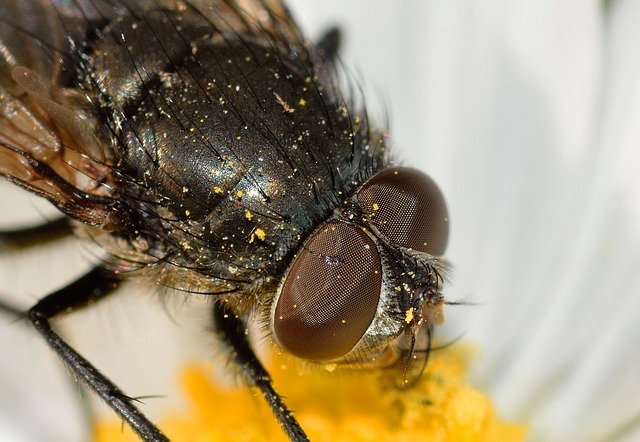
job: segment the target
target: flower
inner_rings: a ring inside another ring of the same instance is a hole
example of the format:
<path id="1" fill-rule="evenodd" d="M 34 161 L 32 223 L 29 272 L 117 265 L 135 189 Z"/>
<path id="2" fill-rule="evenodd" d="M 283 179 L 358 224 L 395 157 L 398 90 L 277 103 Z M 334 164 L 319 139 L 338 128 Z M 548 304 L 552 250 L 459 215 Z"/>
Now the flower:
<path id="1" fill-rule="evenodd" d="M 393 103 L 394 138 L 410 164 L 419 164 L 440 183 L 450 205 L 452 235 L 448 256 L 454 267 L 448 298 L 470 300 L 470 306 L 447 308 L 446 333 L 476 344 L 483 354 L 473 367 L 473 382 L 487 389 L 504 418 L 530 421 L 530 440 L 606 440 L 639 437 L 640 401 L 634 393 L 639 388 L 640 356 L 635 348 L 640 334 L 635 315 L 640 302 L 637 266 L 640 257 L 638 171 L 640 165 L 638 29 L 640 5 L 631 1 L 591 2 L 543 1 L 507 2 L 423 2 L 404 9 L 391 6 L 384 12 L 369 4 L 350 35 L 368 39 L 354 54 L 397 101 Z M 388 18 L 382 23 L 371 18 L 374 12 Z M 402 22 L 402 33 L 391 26 Z"/>
<path id="2" fill-rule="evenodd" d="M 493 441 L 516 442 L 523 441 L 527 426 L 501 422 L 494 412 L 490 399 L 464 382 L 466 368 L 464 352 L 449 349 L 434 355 L 422 379 L 408 391 L 396 388 L 395 379 L 382 372 L 325 373 L 298 369 L 293 361 L 278 356 L 269 366 L 275 385 L 284 396 L 311 440 L 363 442 L 422 440 L 448 442 L 489 442 Z M 210 378 L 211 367 L 192 365 L 183 370 L 181 384 L 187 398 L 187 405 L 176 410 L 170 410 L 158 423 L 173 442 L 245 440 L 250 441 L 289 441 L 287 437 L 274 419 L 259 393 L 245 388 L 222 386 Z M 124 429 L 118 420 L 111 417 L 96 424 L 95 442 L 136 442 L 138 437 L 129 429 Z"/>

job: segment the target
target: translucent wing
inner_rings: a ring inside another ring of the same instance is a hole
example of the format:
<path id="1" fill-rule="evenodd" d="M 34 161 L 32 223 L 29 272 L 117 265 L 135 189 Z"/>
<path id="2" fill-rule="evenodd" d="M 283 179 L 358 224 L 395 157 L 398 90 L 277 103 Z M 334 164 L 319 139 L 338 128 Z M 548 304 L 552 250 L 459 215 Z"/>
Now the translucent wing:
<path id="1" fill-rule="evenodd" d="M 10 1 L 0 5 L 0 48 L 2 55 L 0 62 L 0 174 L 27 189 L 48 199 L 66 213 L 88 223 L 113 228 L 113 213 L 118 212 L 117 202 L 109 200 L 99 184 L 109 182 L 108 153 L 95 130 L 96 122 L 88 109 L 86 98 L 76 89 L 65 84 L 72 75 L 72 68 L 79 61 L 73 48 L 74 36 L 86 30 L 87 22 L 77 9 L 72 15 L 66 6 L 58 8 L 57 2 L 41 1 L 20 2 Z"/>
<path id="2" fill-rule="evenodd" d="M 112 146 L 98 111 L 97 98 L 83 92 L 82 81 L 88 81 L 77 72 L 86 69 L 84 55 L 88 49 L 82 46 L 89 36 L 116 17 L 126 15 L 145 17 L 148 12 L 161 10 L 194 12 L 202 18 L 202 26 L 217 30 L 260 36 L 270 33 L 272 42 L 285 42 L 288 48 L 306 56 L 305 41 L 285 6 L 279 1 L 234 1 L 196 0 L 192 2 L 173 0 L 156 1 L 144 0 L 79 0 L 72 2 L 61 0 L 9 0 L 0 4 L 0 134 L 0 174 L 23 187 L 50 200 L 62 211 L 79 220 L 109 230 L 116 230 L 130 221 L 127 208 L 113 195 Z M 138 64 L 133 58 L 130 63 Z"/>
<path id="3" fill-rule="evenodd" d="M 190 4 L 202 12 L 204 16 L 214 21 L 218 20 L 222 17 L 226 17 L 228 25 L 236 29 L 254 29 L 259 28 L 281 38 L 278 40 L 304 45 L 304 39 L 300 30 L 291 15 L 287 7 L 279 0 L 234 0 L 230 1 L 220 0 L 194 0 L 190 2 L 184 2 L 176 1 L 171 3 L 180 4 Z"/>

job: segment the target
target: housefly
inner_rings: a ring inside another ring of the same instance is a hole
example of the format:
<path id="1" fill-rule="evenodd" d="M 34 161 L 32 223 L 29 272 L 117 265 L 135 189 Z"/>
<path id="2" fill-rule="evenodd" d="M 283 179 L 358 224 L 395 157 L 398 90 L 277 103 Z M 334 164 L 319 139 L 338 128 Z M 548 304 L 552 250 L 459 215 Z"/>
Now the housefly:
<path id="1" fill-rule="evenodd" d="M 37 227 L 1 233 L 5 243 L 25 244 L 73 233 L 99 245 L 105 254 L 101 262 L 81 277 L 38 301 L 24 316 L 77 377 L 117 413 L 144 440 L 167 440 L 166 435 L 142 414 L 135 402 L 61 338 L 51 325 L 52 319 L 95 303 L 130 279 L 153 280 L 158 286 L 206 296 L 211 302 L 213 329 L 248 384 L 260 390 L 290 440 L 307 440 L 307 436 L 278 394 L 247 337 L 248 324 L 257 321 L 279 350 L 317 365 L 397 370 L 401 385 L 409 384 L 421 373 L 428 352 L 430 331 L 440 318 L 448 216 L 444 199 L 436 184 L 421 171 L 396 165 L 390 157 L 386 132 L 369 123 L 361 91 L 350 84 L 337 59 L 338 32 L 330 32 L 315 45 L 308 41 L 280 0 L 4 0 L 0 8 L 0 175 L 50 202 L 65 216 Z"/>

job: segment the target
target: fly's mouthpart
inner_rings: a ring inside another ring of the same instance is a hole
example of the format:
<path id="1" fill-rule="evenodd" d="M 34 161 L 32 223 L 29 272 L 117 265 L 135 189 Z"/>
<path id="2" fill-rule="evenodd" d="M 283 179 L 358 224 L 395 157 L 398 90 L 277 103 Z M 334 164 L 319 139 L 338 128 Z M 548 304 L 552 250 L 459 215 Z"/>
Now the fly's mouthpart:
<path id="1" fill-rule="evenodd" d="M 411 321 L 407 321 L 408 327 L 414 327 L 426 324 L 430 326 L 441 325 L 444 321 L 444 313 L 443 309 L 445 301 L 444 296 L 436 287 L 427 284 L 417 288 L 414 293 L 414 301 L 411 309 L 411 313 L 407 312 L 407 318 L 412 317 Z"/>

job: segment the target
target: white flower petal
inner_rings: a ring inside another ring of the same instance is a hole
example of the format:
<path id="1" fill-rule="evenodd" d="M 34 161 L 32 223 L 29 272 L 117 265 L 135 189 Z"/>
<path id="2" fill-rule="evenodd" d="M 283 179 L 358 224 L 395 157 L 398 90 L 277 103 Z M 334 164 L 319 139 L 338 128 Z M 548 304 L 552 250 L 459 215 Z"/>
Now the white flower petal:
<path id="1" fill-rule="evenodd" d="M 526 1 L 500 2 L 433 2 L 393 4 L 368 3 L 368 11 L 344 12 L 362 17 L 363 26 L 377 26 L 385 42 L 363 42 L 352 52 L 363 61 L 365 77 L 385 86 L 392 105 L 393 138 L 409 164 L 420 164 L 440 182 L 450 205 L 452 224 L 449 258 L 455 267 L 448 295 L 478 302 L 478 306 L 449 308 L 447 326 L 452 337 L 464 331 L 466 341 L 477 343 L 483 353 L 475 372 L 477 381 L 492 390 L 503 415 L 532 421 L 532 438 L 543 440 L 591 440 L 612 435 L 623 425 L 639 426 L 639 396 L 627 394 L 639 388 L 637 351 L 632 351 L 640 336 L 635 318 L 639 303 L 637 270 L 640 257 L 638 240 L 640 123 L 640 68 L 638 1 L 615 2 L 608 17 L 601 1 Z M 374 21 L 371 17 L 379 7 L 385 17 L 411 16 L 406 21 Z M 393 79 L 411 70 L 413 81 L 402 82 L 398 91 Z M 386 64 L 396 71 L 366 68 Z M 416 124 L 415 112 L 425 117 Z"/>

